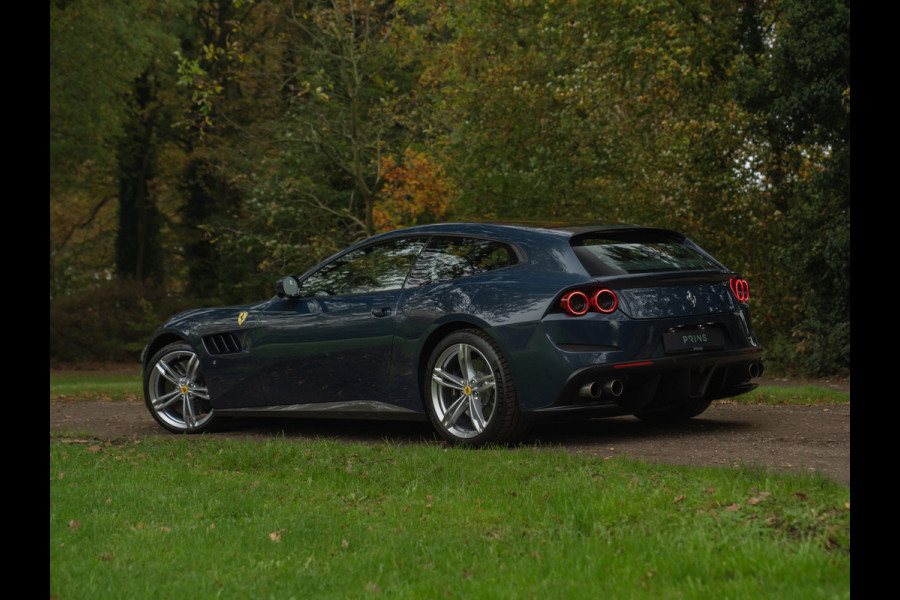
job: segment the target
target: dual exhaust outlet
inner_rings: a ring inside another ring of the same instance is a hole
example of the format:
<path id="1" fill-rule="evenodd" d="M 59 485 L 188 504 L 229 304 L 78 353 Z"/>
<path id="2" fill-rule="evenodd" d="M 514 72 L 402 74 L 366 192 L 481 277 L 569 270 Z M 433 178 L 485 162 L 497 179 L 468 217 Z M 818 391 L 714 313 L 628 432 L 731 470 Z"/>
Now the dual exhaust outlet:
<path id="1" fill-rule="evenodd" d="M 759 377 L 763 374 L 764 370 L 762 363 L 758 362 L 751 362 L 748 367 L 748 374 L 750 378 L 755 378 Z"/>
<path id="2" fill-rule="evenodd" d="M 581 387 L 579 391 L 579 396 L 595 400 L 599 399 L 604 395 L 613 398 L 618 398 L 624 393 L 624 385 L 622 381 L 618 379 L 614 379 L 605 382 L 595 381 L 588 382 Z M 764 371 L 762 363 L 754 361 L 749 364 L 748 369 L 748 375 L 752 378 L 760 377 Z"/>
<path id="3" fill-rule="evenodd" d="M 596 400 L 605 394 L 613 398 L 620 397 L 624 391 L 624 385 L 620 379 L 614 379 L 603 383 L 596 381 L 589 382 L 582 386 L 579 391 L 579 396 Z"/>

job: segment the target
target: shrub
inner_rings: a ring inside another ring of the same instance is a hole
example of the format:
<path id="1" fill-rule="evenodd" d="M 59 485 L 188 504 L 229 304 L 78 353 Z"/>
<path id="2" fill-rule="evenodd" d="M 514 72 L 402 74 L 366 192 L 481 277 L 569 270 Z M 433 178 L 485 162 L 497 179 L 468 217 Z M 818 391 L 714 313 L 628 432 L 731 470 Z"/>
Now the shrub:
<path id="1" fill-rule="evenodd" d="M 51 301 L 50 312 L 50 362 L 136 362 L 145 343 L 154 330 L 168 317 L 184 309 L 197 304 L 195 300 L 174 298 L 161 286 L 124 280 L 112 280 Z"/>

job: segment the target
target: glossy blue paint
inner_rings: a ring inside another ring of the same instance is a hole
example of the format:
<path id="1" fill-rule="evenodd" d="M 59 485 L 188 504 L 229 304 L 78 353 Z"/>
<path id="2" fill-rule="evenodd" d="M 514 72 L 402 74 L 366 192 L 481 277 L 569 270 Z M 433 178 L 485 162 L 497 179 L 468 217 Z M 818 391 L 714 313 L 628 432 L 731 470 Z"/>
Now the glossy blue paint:
<path id="1" fill-rule="evenodd" d="M 431 383 L 425 366 L 437 344 L 454 330 L 479 330 L 491 339 L 508 365 L 520 412 L 526 417 L 543 418 L 584 414 L 598 416 L 656 410 L 682 398 L 717 397 L 752 389 L 747 371 L 760 361 L 761 351 L 750 328 L 748 308 L 730 292 L 728 279 L 738 275 L 721 265 L 701 271 L 590 276 L 570 244 L 572 237 L 587 232 L 629 232 L 629 227 L 556 229 L 488 224 L 434 224 L 386 233 L 358 243 L 298 276 L 301 285 L 325 266 L 393 240 L 416 238 L 415 250 L 436 236 L 476 238 L 508 243 L 519 263 L 447 281 L 360 293 L 274 298 L 257 304 L 191 311 L 173 317 L 153 336 L 144 354 L 145 368 L 159 350 L 176 339 L 185 340 L 199 357 L 213 409 L 224 415 L 264 409 L 276 414 L 321 412 L 329 415 L 425 417 L 424 389 Z M 560 310 L 559 298 L 567 291 L 601 286 L 616 292 L 619 303 L 614 313 L 573 316 Z M 722 346 L 678 355 L 663 345 L 664 333 L 675 330 L 697 333 L 706 327 L 721 331 Z M 582 388 L 592 383 L 623 391 L 618 395 L 587 396 Z M 697 246 L 677 236 L 693 249 Z"/>

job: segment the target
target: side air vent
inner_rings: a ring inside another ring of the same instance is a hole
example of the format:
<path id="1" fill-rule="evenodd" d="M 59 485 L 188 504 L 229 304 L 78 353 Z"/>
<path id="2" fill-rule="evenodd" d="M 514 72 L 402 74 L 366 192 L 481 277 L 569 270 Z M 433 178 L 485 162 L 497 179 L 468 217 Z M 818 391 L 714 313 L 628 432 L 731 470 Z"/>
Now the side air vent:
<path id="1" fill-rule="evenodd" d="M 214 355 L 229 354 L 241 352 L 242 348 L 238 336 L 233 333 L 226 333 L 222 334 L 216 334 L 203 337 L 203 342 L 206 349 L 209 354 Z"/>

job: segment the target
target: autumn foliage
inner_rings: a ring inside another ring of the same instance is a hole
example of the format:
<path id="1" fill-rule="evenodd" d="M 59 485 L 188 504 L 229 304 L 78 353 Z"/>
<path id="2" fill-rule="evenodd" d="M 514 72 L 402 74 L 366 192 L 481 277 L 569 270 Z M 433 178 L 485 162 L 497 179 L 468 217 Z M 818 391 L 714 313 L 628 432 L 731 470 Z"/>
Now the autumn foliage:
<path id="1" fill-rule="evenodd" d="M 333 252 L 378 231 L 441 220 L 518 219 L 640 224 L 681 230 L 751 282 L 755 324 L 772 363 L 819 374 L 850 370 L 850 12 L 847 0 L 532 2 L 513 0 L 352 0 L 172 3 L 143 0 L 50 2 L 50 294 L 53 304 L 109 278 L 151 281 L 175 296 L 236 303 L 257 300 L 280 275 L 301 273 Z"/>
<path id="2" fill-rule="evenodd" d="M 446 216 L 451 202 L 456 194 L 452 183 L 448 178 L 443 168 L 424 153 L 406 149 L 399 160 L 393 156 L 383 157 L 381 167 L 385 174 L 380 200 L 376 205 L 374 211 L 376 231 L 382 232 L 402 227 L 441 221 Z"/>

